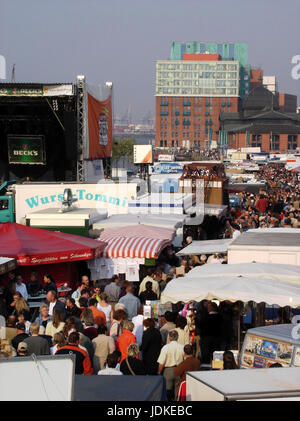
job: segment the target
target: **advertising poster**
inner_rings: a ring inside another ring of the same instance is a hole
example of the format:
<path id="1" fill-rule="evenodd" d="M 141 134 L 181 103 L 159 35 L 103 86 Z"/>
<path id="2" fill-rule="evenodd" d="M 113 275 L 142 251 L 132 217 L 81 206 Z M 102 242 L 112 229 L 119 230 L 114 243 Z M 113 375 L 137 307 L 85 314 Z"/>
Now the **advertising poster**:
<path id="1" fill-rule="evenodd" d="M 247 338 L 247 342 L 245 348 L 245 352 L 251 353 L 253 354 L 260 355 L 261 351 L 262 343 L 263 342 L 262 339 L 251 335 L 250 334 Z"/>
<path id="2" fill-rule="evenodd" d="M 295 351 L 294 363 L 293 365 L 297 367 L 300 367 L 300 347 L 297 347 Z"/>
<path id="3" fill-rule="evenodd" d="M 278 343 L 277 359 L 276 357 L 276 359 L 282 363 L 283 362 L 290 364 L 293 353 L 293 346 L 287 343 Z"/>
<path id="4" fill-rule="evenodd" d="M 45 143 L 44 136 L 17 136 L 9 135 L 7 139 L 8 139 L 8 159 L 10 164 L 35 164 L 42 165 L 46 164 Z"/>
<path id="5" fill-rule="evenodd" d="M 244 353 L 242 357 L 241 365 L 246 368 L 268 368 L 275 363 L 280 363 L 282 366 L 287 367 L 291 365 L 291 361 L 293 354 L 293 345 L 284 342 L 274 341 L 265 338 L 259 337 L 252 335 L 248 335 L 246 339 L 246 345 L 245 343 Z M 300 348 L 298 348 L 298 360 L 296 355 L 295 363 L 297 361 L 300 367 Z"/>
<path id="6" fill-rule="evenodd" d="M 105 100 L 101 101 L 96 99 L 95 97 L 88 93 L 87 95 L 88 101 L 88 121 L 89 143 L 89 159 L 98 159 L 111 157 L 112 151 L 112 105 L 110 96 Z"/>
<path id="7" fill-rule="evenodd" d="M 262 344 L 261 353 L 260 355 L 270 359 L 274 359 L 275 361 L 277 354 L 278 344 L 279 343 L 266 340 L 264 340 Z"/>
<path id="8" fill-rule="evenodd" d="M 253 368 L 265 368 L 266 366 L 266 360 L 264 358 L 256 357 L 255 355 L 253 363 Z"/>
<path id="9" fill-rule="evenodd" d="M 242 358 L 242 366 L 246 368 L 250 368 L 253 367 L 254 357 L 255 356 L 249 356 L 251 355 L 244 354 Z"/>

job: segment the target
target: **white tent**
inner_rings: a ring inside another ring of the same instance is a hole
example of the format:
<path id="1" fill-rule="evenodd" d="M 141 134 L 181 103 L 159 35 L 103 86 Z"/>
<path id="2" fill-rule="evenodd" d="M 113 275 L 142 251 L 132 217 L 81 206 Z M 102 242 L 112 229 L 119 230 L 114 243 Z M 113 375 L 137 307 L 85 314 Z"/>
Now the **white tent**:
<path id="1" fill-rule="evenodd" d="M 227 252 L 229 246 L 234 239 L 220 239 L 217 240 L 194 241 L 190 244 L 181 250 L 177 254 L 178 256 L 195 255 L 205 254 L 222 253 Z"/>
<path id="2" fill-rule="evenodd" d="M 175 279 L 169 282 L 161 295 L 161 304 L 169 302 L 173 303 L 195 301 L 199 302 L 204 299 L 210 300 L 215 299 L 221 301 L 228 300 L 232 302 L 241 301 L 246 302 L 253 301 L 257 303 L 264 302 L 268 304 L 273 305 L 296 307 L 300 306 L 300 284 L 292 283 L 284 281 L 272 279 L 261 279 L 258 277 L 245 277 L 241 276 L 225 276 L 205 277 L 200 279 L 187 276 Z"/>
<path id="3" fill-rule="evenodd" d="M 112 215 L 108 218 L 97 223 L 93 224 L 93 229 L 103 230 L 104 229 L 121 227 L 139 224 L 140 223 L 145 225 L 156 226 L 161 226 L 167 228 L 174 228 L 176 229 L 182 227 L 185 217 L 186 216 L 173 214 L 168 215 L 164 214 L 153 215 L 137 214 L 119 214 L 117 215 Z"/>
<path id="4" fill-rule="evenodd" d="M 254 263 L 227 264 L 223 265 L 215 264 L 208 264 L 196 267 L 189 272 L 185 277 L 189 279 L 196 279 L 200 282 L 203 279 L 210 277 L 237 277 L 241 276 L 246 277 L 255 277 L 258 279 L 270 279 L 293 282 L 299 282 L 300 286 L 300 266 L 296 265 L 284 264 Z"/>

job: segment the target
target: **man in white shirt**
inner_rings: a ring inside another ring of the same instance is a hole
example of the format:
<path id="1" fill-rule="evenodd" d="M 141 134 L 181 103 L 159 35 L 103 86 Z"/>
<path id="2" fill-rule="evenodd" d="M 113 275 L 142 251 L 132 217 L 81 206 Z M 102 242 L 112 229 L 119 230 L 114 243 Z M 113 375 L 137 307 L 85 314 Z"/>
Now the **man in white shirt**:
<path id="1" fill-rule="evenodd" d="M 174 368 L 178 366 L 184 359 L 184 345 L 177 343 L 178 337 L 178 332 L 174 330 L 169 332 L 168 336 L 170 343 L 164 346 L 161 350 L 159 357 L 157 361 L 159 364 L 158 375 L 163 374 L 166 380 L 167 397 L 169 401 L 177 398 L 180 381 L 180 377 L 176 377 L 174 374 Z"/>
<path id="2" fill-rule="evenodd" d="M 158 300 L 160 296 L 160 292 L 159 283 L 154 279 L 153 279 L 155 276 L 155 271 L 151 268 L 150 268 L 147 275 L 142 281 L 139 288 L 139 292 L 138 295 L 139 295 L 144 291 L 146 290 L 146 284 L 149 280 L 152 284 L 152 288 L 153 292 L 157 294 Z"/>
<path id="3" fill-rule="evenodd" d="M 25 300 L 26 302 L 28 298 L 28 294 L 26 286 L 23 282 L 22 276 L 20 275 L 19 274 L 16 278 L 16 291 L 20 293 Z"/>
<path id="4" fill-rule="evenodd" d="M 107 285 L 105 286 L 104 291 L 107 294 L 109 303 L 110 302 L 118 302 L 120 296 L 121 290 L 121 289 L 119 285 L 119 277 L 116 275 L 114 275 L 111 280 L 111 282 Z"/>
<path id="5" fill-rule="evenodd" d="M 123 375 L 123 373 L 116 368 L 118 363 L 118 359 L 116 354 L 114 353 L 112 353 L 108 355 L 107 359 L 107 363 L 106 368 L 99 371 L 98 370 L 98 375 Z"/>

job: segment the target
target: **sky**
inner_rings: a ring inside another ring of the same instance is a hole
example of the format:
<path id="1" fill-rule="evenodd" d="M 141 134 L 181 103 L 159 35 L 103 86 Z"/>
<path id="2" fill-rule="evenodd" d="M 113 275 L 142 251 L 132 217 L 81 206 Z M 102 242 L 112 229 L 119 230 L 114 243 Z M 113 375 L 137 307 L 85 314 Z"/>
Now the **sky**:
<path id="1" fill-rule="evenodd" d="M 155 61 L 169 58 L 172 41 L 233 42 L 247 42 L 249 47 L 249 64 L 263 68 L 265 75 L 276 75 L 280 91 L 300 96 L 300 79 L 294 80 L 291 75 L 293 56 L 300 55 L 300 0 L 206 0 L 19 0 L 0 0 L 0 55 L 5 57 L 7 70 L 6 81 L 10 81 L 13 63 L 16 63 L 15 76 L 16 82 L 75 82 L 77 75 L 84 74 L 89 84 L 101 84 L 111 80 L 114 84 L 114 103 L 115 115 L 123 116 L 131 103 L 132 118 L 141 119 L 150 109 L 154 114 L 155 102 Z"/>

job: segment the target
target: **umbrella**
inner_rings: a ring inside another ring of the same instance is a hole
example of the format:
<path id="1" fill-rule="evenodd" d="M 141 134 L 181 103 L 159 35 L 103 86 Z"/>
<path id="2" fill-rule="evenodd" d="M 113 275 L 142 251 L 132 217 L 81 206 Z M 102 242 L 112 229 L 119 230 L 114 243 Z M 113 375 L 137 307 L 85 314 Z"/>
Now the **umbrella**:
<path id="1" fill-rule="evenodd" d="M 22 265 L 26 266 L 84 260 L 88 260 L 93 258 L 102 256 L 106 246 L 106 242 L 95 240 L 81 236 L 35 228 L 22 225 L 15 223 L 4 223 L 0 225 L 0 254 L 9 257 L 16 258 L 18 265 Z"/>
<path id="2" fill-rule="evenodd" d="M 204 299 L 210 300 L 215 299 L 222 301 L 228 300 L 232 302 L 241 301 L 246 302 L 253 301 L 257 303 L 263 302 L 272 305 L 296 307 L 300 306 L 300 284 L 292 283 L 280 280 L 264 278 L 260 279 L 257 277 L 247 277 L 239 275 L 240 276 L 223 276 L 207 277 L 200 280 L 195 278 L 191 278 L 187 276 L 175 279 L 169 282 L 161 295 L 161 304 L 169 302 L 173 303 L 195 301 L 199 302 Z"/>
<path id="3" fill-rule="evenodd" d="M 225 264 L 226 265 L 214 264 L 208 264 L 196 267 L 189 272 L 185 277 L 188 279 L 196 279 L 199 281 L 204 278 L 221 276 L 219 277 L 238 277 L 242 275 L 244 277 L 254 277 L 257 279 L 269 279 L 293 282 L 300 282 L 300 265 L 264 263 L 259 263 L 253 262 L 251 263 Z"/>

